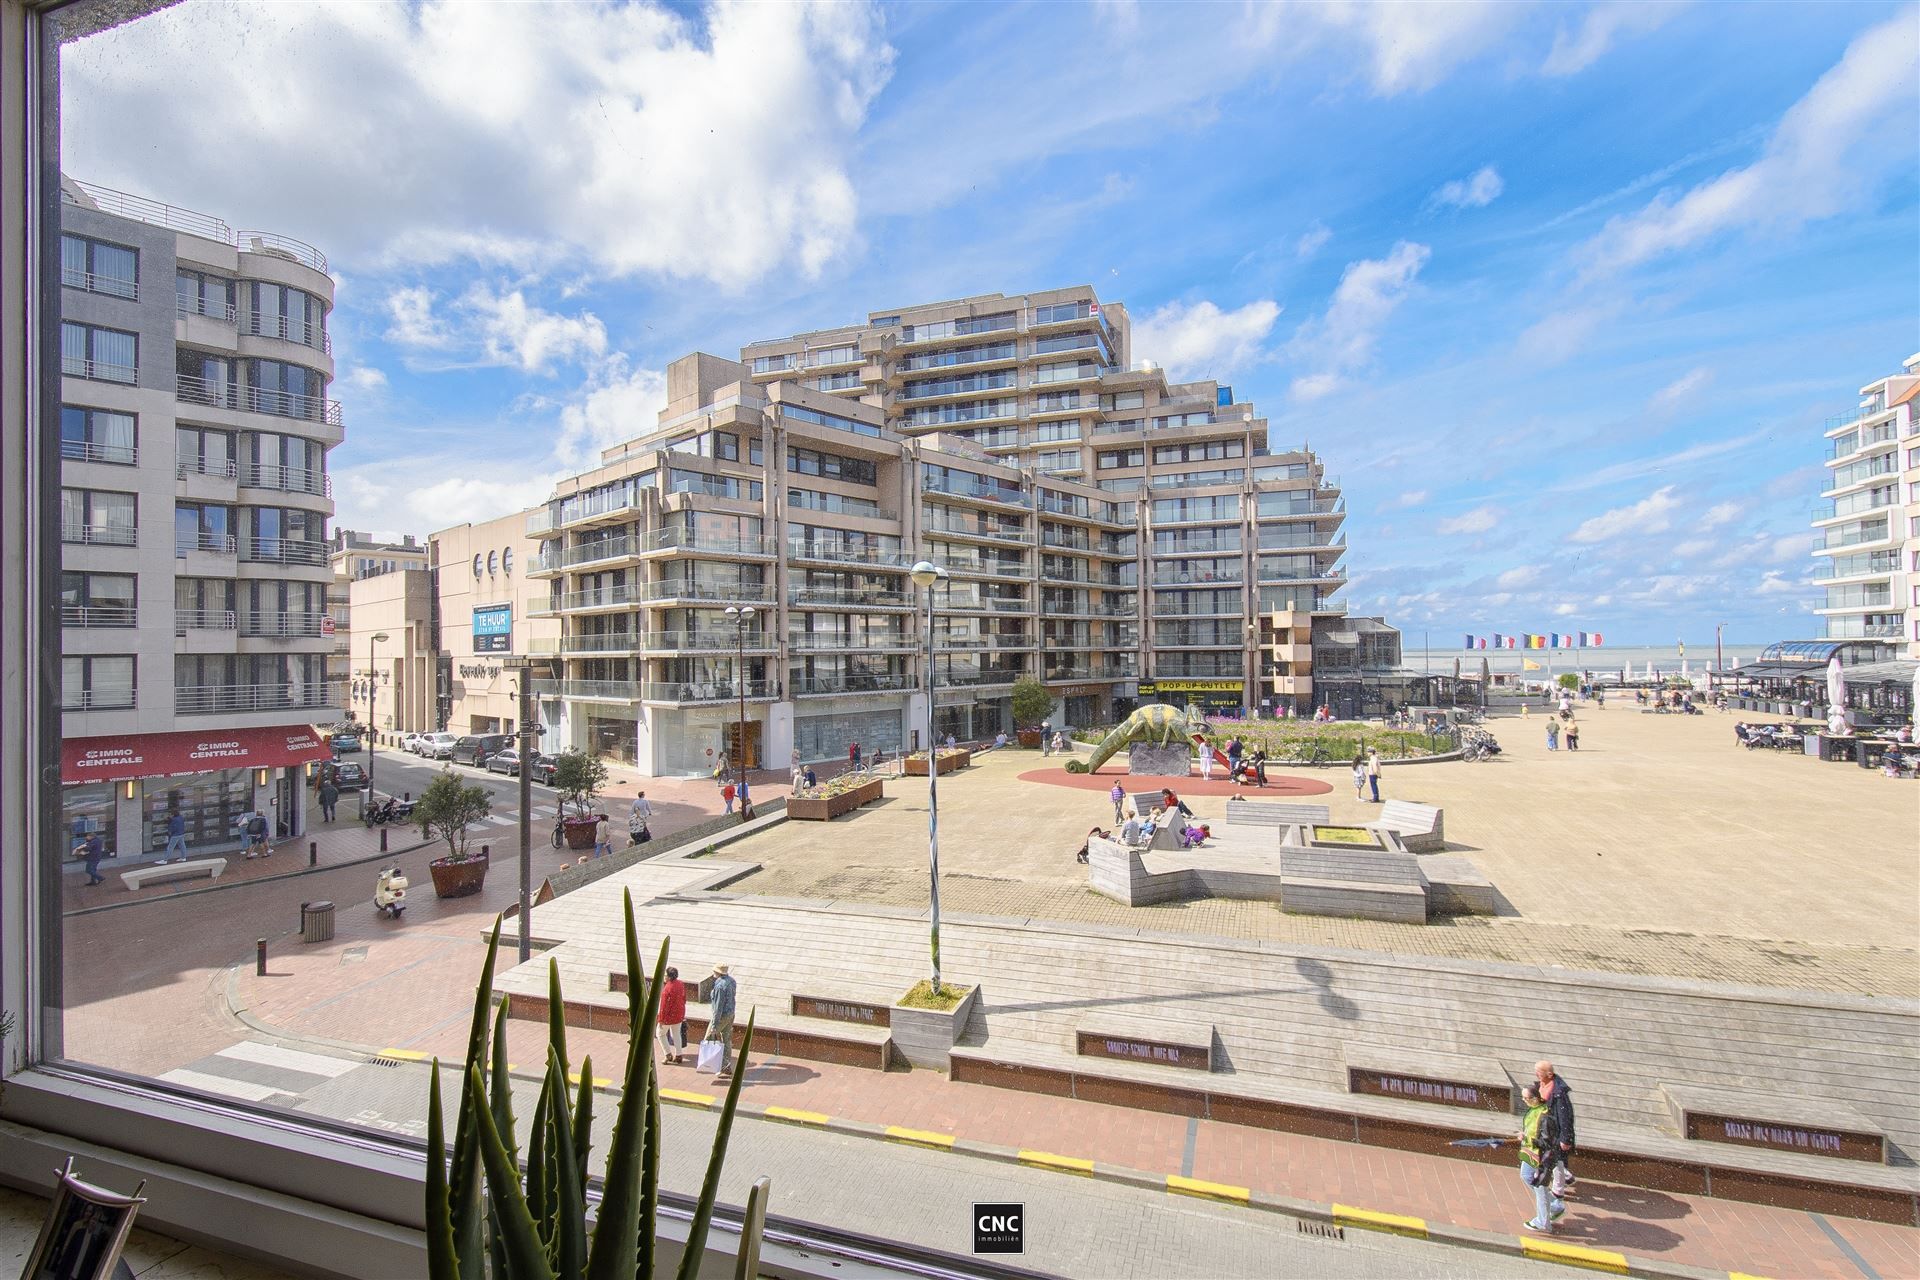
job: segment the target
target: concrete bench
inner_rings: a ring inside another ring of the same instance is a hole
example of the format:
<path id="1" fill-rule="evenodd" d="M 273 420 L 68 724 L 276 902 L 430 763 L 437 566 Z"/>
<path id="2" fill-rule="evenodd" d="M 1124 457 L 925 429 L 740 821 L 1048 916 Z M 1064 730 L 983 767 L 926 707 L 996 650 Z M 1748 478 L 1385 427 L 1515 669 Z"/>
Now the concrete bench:
<path id="1" fill-rule="evenodd" d="M 1416 852 L 1437 852 L 1445 849 L 1444 824 L 1444 811 L 1437 807 L 1406 801 L 1391 800 L 1384 803 L 1379 820 L 1372 824 L 1394 831 L 1409 850 Z"/>
<path id="2" fill-rule="evenodd" d="M 1079 1056 L 1210 1072 L 1214 1067 L 1214 1025 L 1209 1022 L 1117 1017 L 1103 1014 L 1074 1029 L 1074 1052 Z"/>
<path id="3" fill-rule="evenodd" d="M 1510 1075 L 1500 1063 L 1492 1059 L 1412 1050 L 1396 1046 L 1349 1042 L 1342 1048 L 1349 1092 L 1368 1096 L 1397 1098 L 1420 1103 L 1512 1114 L 1517 1093 Z"/>
<path id="4" fill-rule="evenodd" d="M 1882 1128 L 1843 1105 L 1812 1098 L 1788 1098 L 1747 1092 L 1662 1084 L 1661 1089 L 1681 1135 L 1690 1140 L 1737 1145 L 1787 1153 L 1884 1164 L 1886 1160 L 1886 1134 Z"/>
<path id="5" fill-rule="evenodd" d="M 757 1060 L 772 1057 L 799 1058 L 885 1071 L 896 1056 L 889 1027 L 837 1022 L 762 1011 L 757 1014 L 753 1055 Z M 564 998 L 563 1015 L 566 1025 L 625 1034 L 630 1013 L 623 993 L 612 991 L 586 999 Z M 511 994 L 508 998 L 508 1017 L 545 1023 L 549 1018 L 549 999 L 543 995 Z M 710 1020 L 710 1009 L 694 997 L 700 990 L 688 983 L 687 1030 L 690 1044 L 703 1038 Z M 744 1035 L 746 1017 L 740 1016 L 735 1023 L 734 1040 L 736 1048 Z"/>
<path id="6" fill-rule="evenodd" d="M 1427 882 L 1429 910 L 1433 915 L 1494 915 L 1498 913 L 1497 895 L 1493 885 L 1476 866 L 1463 855 L 1425 855 L 1419 859 L 1418 868 Z"/>
<path id="7" fill-rule="evenodd" d="M 1235 798 L 1227 801 L 1225 822 L 1232 824 L 1276 826 L 1329 824 L 1331 820 L 1330 807 L 1322 805 L 1251 801 Z"/>
<path id="8" fill-rule="evenodd" d="M 130 891 L 139 889 L 149 883 L 162 883 L 205 876 L 211 879 L 218 879 L 227 864 L 226 858 L 211 858 L 148 866 L 120 873 L 120 877 Z"/>

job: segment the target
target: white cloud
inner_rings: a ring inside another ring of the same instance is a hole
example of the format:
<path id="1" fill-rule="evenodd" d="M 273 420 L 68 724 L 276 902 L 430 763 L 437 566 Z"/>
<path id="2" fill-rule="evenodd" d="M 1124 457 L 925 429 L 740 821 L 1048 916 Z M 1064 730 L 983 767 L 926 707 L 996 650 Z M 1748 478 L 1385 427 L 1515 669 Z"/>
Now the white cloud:
<path id="1" fill-rule="evenodd" d="M 1417 506 L 1425 502 L 1430 494 L 1428 490 L 1421 489 L 1403 492 L 1398 499 L 1398 504 L 1403 507 L 1412 507 Z"/>
<path id="2" fill-rule="evenodd" d="M 1455 68 L 1486 50 L 1518 15 L 1518 7 L 1485 0 L 1461 0 L 1447 4 L 1426 4 L 1411 0 L 1332 0 L 1299 10 L 1307 19 L 1356 37 L 1367 48 L 1371 59 L 1370 78 L 1377 94 L 1389 95 L 1430 89 Z M 1282 5 L 1256 6 L 1276 15 L 1290 11 Z"/>
<path id="3" fill-rule="evenodd" d="M 1572 75 L 1588 67 L 1606 53 L 1619 37 L 1643 34 L 1661 27 L 1685 5 L 1680 3 L 1662 3 L 1657 0 L 1612 0 L 1590 8 L 1576 31 L 1560 28 L 1541 68 L 1542 74 L 1553 76 Z"/>
<path id="4" fill-rule="evenodd" d="M 1740 501 L 1730 500 L 1716 504 L 1710 508 L 1700 517 L 1699 524 L 1703 529 L 1712 529 L 1731 522 L 1739 518 L 1746 511 L 1746 504 Z"/>
<path id="5" fill-rule="evenodd" d="M 469 258 L 521 267 L 582 259 L 609 276 L 653 273 L 738 287 L 780 269 L 811 276 L 858 240 L 850 159 L 868 107 L 890 74 L 892 57 L 874 6 L 837 0 L 768 5 L 718 0 L 690 19 L 660 4 L 471 5 L 449 0 L 384 0 L 346 5 L 185 4 L 77 42 L 62 53 L 63 143 L 76 175 L 162 198 L 186 198 L 237 225 L 262 226 L 313 241 L 336 257 L 427 265 Z"/>
<path id="6" fill-rule="evenodd" d="M 1610 301 L 1592 305 L 1572 306 L 1550 313 L 1524 331 L 1517 342 L 1518 353 L 1531 362 L 1549 366 L 1562 363 L 1588 350 L 1599 330 L 1623 310 L 1621 303 Z"/>
<path id="7" fill-rule="evenodd" d="M 658 424 L 658 413 L 666 404 L 666 378 L 663 371 L 634 367 L 626 354 L 618 352 L 595 368 L 581 393 L 562 409 L 556 454 L 571 467 L 583 468 L 597 463 L 602 450 L 653 430 Z"/>
<path id="8" fill-rule="evenodd" d="M 1493 166 L 1487 164 L 1469 177 L 1446 182 L 1429 197 L 1429 205 L 1434 207 L 1477 208 L 1486 206 L 1501 195 L 1504 189 L 1504 182 Z"/>
<path id="9" fill-rule="evenodd" d="M 1496 585 L 1504 589 L 1512 589 L 1528 585 L 1538 580 L 1545 572 L 1543 567 L 1538 565 L 1524 565 L 1501 573 L 1496 580 Z"/>
<path id="10" fill-rule="evenodd" d="M 1554 615 L 1560 617 L 1569 617 L 1579 612 L 1579 606 L 1569 602 L 1563 602 L 1556 605 L 1553 610 Z"/>
<path id="11" fill-rule="evenodd" d="M 1304 261 L 1312 258 L 1331 240 L 1333 233 L 1330 228 L 1316 221 L 1298 239 L 1295 245 L 1295 254 L 1298 259 Z"/>
<path id="12" fill-rule="evenodd" d="M 1808 588 L 1804 581 L 1788 578 L 1778 571 L 1769 570 L 1764 573 L 1762 579 L 1752 588 L 1756 595 L 1772 595 L 1802 592 Z"/>
<path id="13" fill-rule="evenodd" d="M 357 365 L 348 369 L 337 378 L 334 385 L 337 389 L 349 393 L 371 394 L 384 389 L 388 384 L 387 375 L 380 368 L 364 365 Z"/>
<path id="14" fill-rule="evenodd" d="M 1282 310 L 1274 300 L 1258 300 L 1231 311 L 1223 311 L 1210 300 L 1192 304 L 1170 303 L 1134 321 L 1131 347 L 1136 358 L 1159 361 L 1175 381 L 1204 376 L 1222 376 L 1265 359 L 1262 345 Z"/>
<path id="15" fill-rule="evenodd" d="M 1657 490 L 1647 498 L 1630 506 L 1613 509 L 1582 523 L 1567 538 L 1574 543 L 1591 544 L 1606 542 L 1624 534 L 1642 534 L 1666 532 L 1671 526 L 1673 513 L 1684 504 L 1675 495 L 1675 486 L 1670 485 Z"/>
<path id="16" fill-rule="evenodd" d="M 604 324 L 589 311 L 566 317 L 528 303 L 522 289 L 498 290 L 477 282 L 443 311 L 434 292 L 423 286 L 399 287 L 386 299 L 390 322 L 386 337 L 400 346 L 454 354 L 471 365 L 515 367 L 528 374 L 548 373 L 554 364 L 583 361 L 604 354 L 607 344 Z"/>
<path id="17" fill-rule="evenodd" d="M 1308 400 L 1331 392 L 1345 377 L 1369 364 L 1382 327 L 1412 290 L 1416 278 L 1431 254 L 1427 246 L 1402 240 L 1385 258 L 1359 260 L 1348 265 L 1324 315 L 1301 326 L 1289 348 L 1305 362 L 1319 367 L 1296 378 L 1290 387 L 1295 399 Z"/>
<path id="18" fill-rule="evenodd" d="M 494 474 L 476 472 L 474 456 L 469 451 L 450 456 L 416 456 L 332 470 L 338 527 L 365 529 L 392 529 L 395 519 L 404 517 L 409 525 L 396 531 L 423 535 L 457 524 L 490 519 L 543 502 L 563 472 L 515 472 L 503 467 Z"/>
<path id="19" fill-rule="evenodd" d="M 1713 371 L 1705 367 L 1696 367 L 1656 392 L 1650 400 L 1651 407 L 1661 410 L 1669 410 L 1684 402 L 1712 383 L 1714 376 Z"/>
<path id="20" fill-rule="evenodd" d="M 1486 532 L 1496 526 L 1500 518 L 1498 510 L 1489 504 L 1457 516 L 1440 520 L 1437 525 L 1437 531 L 1442 534 L 1470 534 Z"/>
<path id="21" fill-rule="evenodd" d="M 1855 38 L 1844 55 L 1781 119 L 1759 160 L 1701 184 L 1676 199 L 1663 194 L 1635 214 L 1615 217 L 1576 253 L 1588 278 L 1611 274 L 1702 243 L 1722 233 L 1739 230 L 1788 231 L 1851 207 L 1867 187 L 1869 176 L 1888 172 L 1870 156 L 1861 164 L 1856 154 L 1871 151 L 1866 144 L 1883 139 L 1899 147 L 1910 145 L 1914 80 L 1920 49 L 1912 34 L 1920 12 L 1911 7 Z"/>

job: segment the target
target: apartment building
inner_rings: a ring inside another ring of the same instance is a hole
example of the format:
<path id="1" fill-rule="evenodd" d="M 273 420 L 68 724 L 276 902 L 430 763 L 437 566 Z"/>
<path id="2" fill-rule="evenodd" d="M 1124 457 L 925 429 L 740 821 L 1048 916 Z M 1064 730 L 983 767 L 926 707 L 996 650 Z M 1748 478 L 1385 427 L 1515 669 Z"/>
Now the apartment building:
<path id="1" fill-rule="evenodd" d="M 328 451 L 343 440 L 341 408 L 325 395 L 333 370 L 326 324 L 334 290 L 323 256 L 310 246 L 269 232 L 237 232 L 217 218 L 64 179 L 61 236 L 61 631 L 65 801 L 70 831 L 100 831 L 122 856 L 163 848 L 168 817 L 179 811 L 194 849 L 232 847 L 234 820 L 254 806 L 267 811 L 281 834 L 299 834 L 304 819 L 300 788 L 308 763 L 326 754 L 313 727 L 342 718 L 342 687 L 329 677 Z"/>
<path id="2" fill-rule="evenodd" d="M 550 583 L 532 572 L 544 544 L 528 533 L 528 513 L 517 511 L 487 521 L 460 525 L 429 534 L 428 545 L 433 594 L 429 651 L 436 663 L 434 724 L 402 728 L 443 729 L 459 734 L 512 732 L 520 725 L 519 677 L 513 663 L 531 656 L 551 663 L 558 652 L 560 621 L 542 610 L 550 596 Z M 590 745 L 570 741 L 558 745 Z"/>
<path id="3" fill-rule="evenodd" d="M 346 529 L 335 529 L 330 540 L 329 560 L 333 575 L 328 590 L 328 611 L 334 644 L 329 664 L 330 677 L 336 680 L 347 680 L 350 670 L 349 633 L 351 629 L 351 583 L 383 574 L 411 570 L 425 571 L 428 566 L 427 549 L 408 534 L 398 542 L 382 541 L 362 532 Z"/>
<path id="4" fill-rule="evenodd" d="M 375 573 L 349 582 L 349 613 L 356 629 L 338 633 L 351 714 L 371 730 L 380 746 L 396 745 L 404 733 L 430 731 L 438 727 L 435 716 L 438 663 L 433 641 L 434 597 L 432 574 L 427 569 L 410 567 Z"/>
<path id="5" fill-rule="evenodd" d="M 1824 587 L 1825 599 L 1816 611 L 1823 619 L 1825 636 L 1832 639 L 1879 639 L 1899 642 L 1910 656 L 1920 657 L 1920 423 L 1914 408 L 1920 397 L 1920 353 L 1907 359 L 1901 372 L 1862 386 L 1859 409 L 1827 421 L 1826 480 L 1813 523 L 1817 535 L 1815 580 Z"/>

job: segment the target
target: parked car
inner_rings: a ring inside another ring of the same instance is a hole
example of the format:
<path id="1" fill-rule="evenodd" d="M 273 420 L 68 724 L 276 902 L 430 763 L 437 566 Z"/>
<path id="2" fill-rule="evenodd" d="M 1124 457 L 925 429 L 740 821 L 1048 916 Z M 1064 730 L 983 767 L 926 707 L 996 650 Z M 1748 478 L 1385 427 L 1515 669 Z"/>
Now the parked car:
<path id="1" fill-rule="evenodd" d="M 557 767 L 557 759 L 551 755 L 536 755 L 530 767 L 530 773 L 533 780 L 546 785 L 552 785 Z"/>
<path id="2" fill-rule="evenodd" d="M 351 733 L 337 733 L 330 740 L 330 745 L 333 751 L 337 754 L 345 752 L 356 752 L 362 749 L 362 742 L 359 736 Z"/>
<path id="3" fill-rule="evenodd" d="M 464 735 L 456 741 L 448 757 L 456 763 L 484 766 L 488 759 L 510 746 L 513 740 L 511 735 L 503 734 Z"/>
<path id="4" fill-rule="evenodd" d="M 517 776 L 519 768 L 519 754 L 516 748 L 509 747 L 488 757 L 485 762 L 485 768 L 490 772 L 504 773 L 510 776 Z"/>
<path id="5" fill-rule="evenodd" d="M 356 762 L 344 762 L 335 767 L 335 784 L 341 791 L 363 790 L 367 785 L 367 775 L 363 766 Z"/>
<path id="6" fill-rule="evenodd" d="M 399 745 L 402 750 L 418 754 L 418 743 L 424 735 L 413 732 L 408 732 L 401 735 Z"/>
<path id="7" fill-rule="evenodd" d="M 444 731 L 421 735 L 414 747 L 416 753 L 430 759 L 449 759 L 459 739 L 456 735 Z"/>

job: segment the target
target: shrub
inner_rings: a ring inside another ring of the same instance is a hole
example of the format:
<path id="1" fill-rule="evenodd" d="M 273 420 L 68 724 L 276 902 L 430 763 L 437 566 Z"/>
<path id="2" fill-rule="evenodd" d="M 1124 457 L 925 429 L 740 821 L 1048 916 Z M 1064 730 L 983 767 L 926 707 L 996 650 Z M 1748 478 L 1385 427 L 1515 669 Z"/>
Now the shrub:
<path id="1" fill-rule="evenodd" d="M 448 768 L 442 771 L 425 789 L 415 804 L 413 816 L 424 837 L 442 839 L 447 844 L 449 860 L 459 862 L 467 859 L 468 827 L 490 813 L 491 799 L 486 787 L 466 783 Z"/>
<path id="2" fill-rule="evenodd" d="M 1011 707 L 1016 725 L 1023 727 L 1036 727 L 1044 721 L 1051 710 L 1053 699 L 1040 680 L 1027 674 L 1017 679 L 1011 689 Z"/>
<path id="3" fill-rule="evenodd" d="M 607 783 L 608 775 L 604 762 L 582 750 L 573 749 L 562 753 L 556 760 L 552 785 L 559 794 L 561 808 L 573 807 L 579 814 L 586 815 L 600 790 Z"/>

